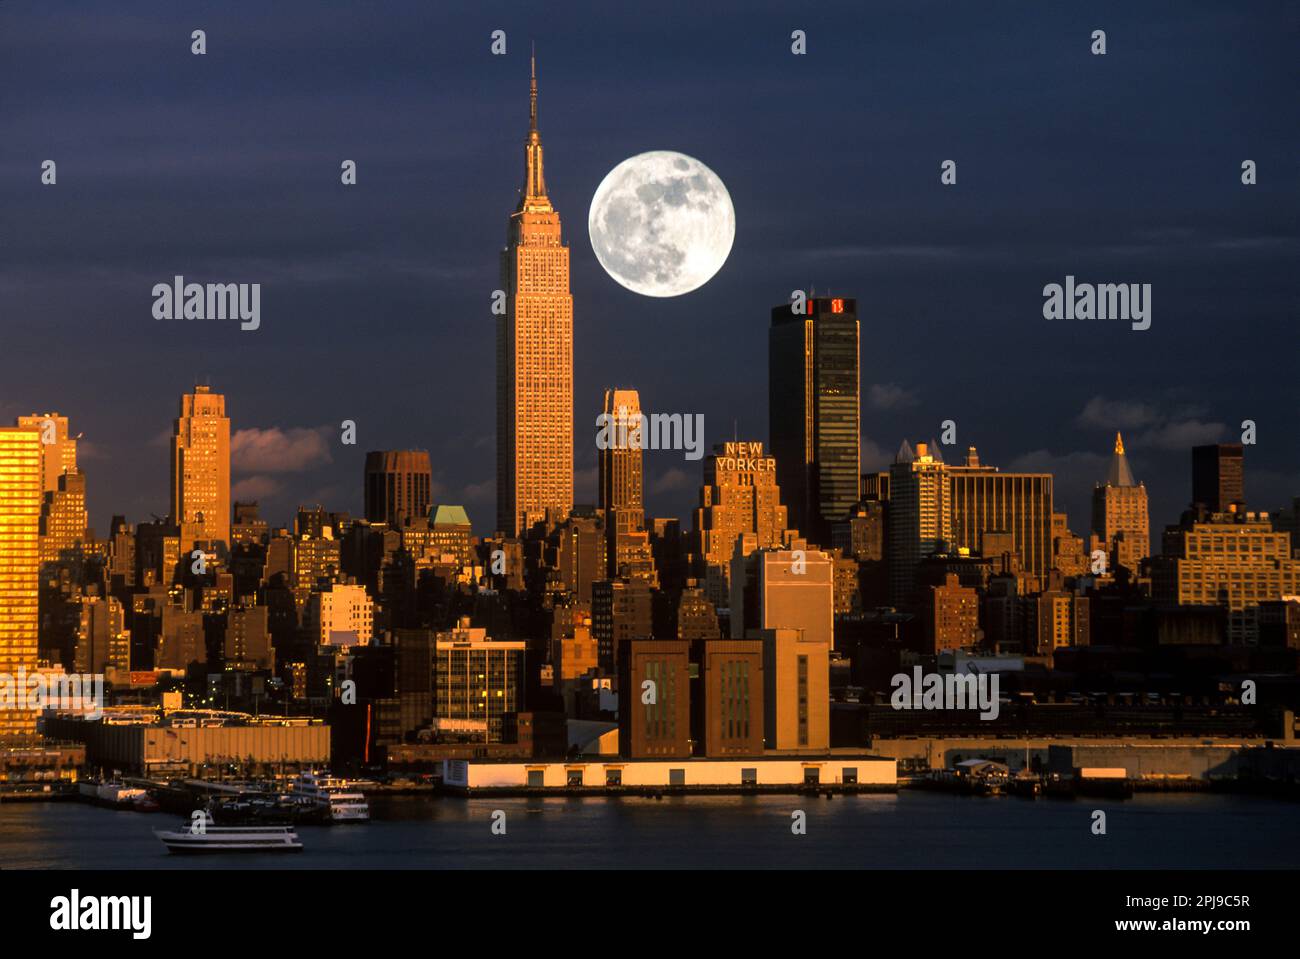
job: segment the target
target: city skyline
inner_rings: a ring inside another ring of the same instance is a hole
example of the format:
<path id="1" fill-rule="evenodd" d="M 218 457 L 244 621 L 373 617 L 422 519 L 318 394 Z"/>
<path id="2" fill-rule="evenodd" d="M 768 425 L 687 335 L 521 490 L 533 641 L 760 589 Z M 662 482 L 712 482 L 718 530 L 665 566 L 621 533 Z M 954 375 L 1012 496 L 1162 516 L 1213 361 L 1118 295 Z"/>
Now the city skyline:
<path id="1" fill-rule="evenodd" d="M 232 153 L 192 117 L 161 136 L 124 93 L 103 92 L 98 107 L 144 146 L 78 147 L 76 133 L 95 121 L 69 107 L 64 95 L 85 69 L 111 80 L 121 68 L 87 37 L 3 48 L 16 77 L 36 74 L 51 55 L 77 64 L 40 91 L 19 81 L 11 150 L 2 162 L 12 194 L 1 289 L 6 316 L 39 317 L 65 365 L 90 371 L 74 381 L 50 380 L 46 339 L 22 338 L 0 357 L 0 423 L 38 409 L 59 409 L 82 431 L 91 520 L 101 533 L 114 512 L 140 519 L 165 510 L 165 422 L 146 432 L 154 404 L 205 381 L 231 397 L 236 498 L 261 500 L 266 515 L 287 518 L 299 502 L 323 502 L 360 514 L 359 459 L 369 449 L 426 448 L 431 454 L 435 500 L 464 503 L 479 532 L 489 532 L 495 496 L 491 400 L 493 252 L 500 249 L 499 212 L 517 178 L 520 90 L 532 37 L 546 73 L 550 193 L 570 214 L 574 298 L 575 502 L 595 502 L 596 450 L 579 439 L 610 385 L 635 387 L 647 408 L 701 411 L 707 440 L 767 436 L 765 327 L 770 309 L 798 287 L 857 298 L 862 322 L 862 469 L 885 469 L 902 438 L 937 435 L 945 418 L 957 421 L 957 450 L 971 443 L 1002 469 L 1055 472 L 1058 502 L 1083 529 L 1095 483 L 1104 481 L 1112 432 L 1123 429 L 1134 471 L 1150 490 L 1152 524 L 1171 522 L 1189 500 L 1184 451 L 1194 444 L 1236 441 L 1245 418 L 1259 423 L 1248 494 L 1251 509 L 1279 509 L 1300 483 L 1300 451 L 1283 442 L 1295 403 L 1281 350 L 1294 283 L 1284 266 L 1295 253 L 1287 162 L 1296 132 L 1276 123 L 1280 62 L 1242 17 L 1209 7 L 1165 49 L 1130 57 L 1125 43 L 1094 62 L 1073 38 L 1094 25 L 1058 11 L 1033 11 L 1010 37 L 980 29 L 976 12 L 953 11 L 933 43 L 896 12 L 867 17 L 834 5 L 805 18 L 812 54 L 789 57 L 787 15 L 757 11 L 738 35 L 706 31 L 663 43 L 684 85 L 720 70 L 748 81 L 713 83 L 716 105 L 681 109 L 624 38 L 667 29 L 620 16 L 606 22 L 603 45 L 568 12 L 510 23 L 506 57 L 437 42 L 437 58 L 401 33 L 454 37 L 458 28 L 412 7 L 405 32 L 381 24 L 375 43 L 356 48 L 347 13 L 319 19 L 320 42 L 345 53 L 329 66 L 282 49 L 278 37 L 295 12 L 265 12 L 241 28 L 239 50 L 205 61 L 225 82 L 185 91 L 219 124 L 234 104 L 261 146 Z M 605 277 L 576 225 L 600 177 L 623 156 L 651 147 L 682 148 L 712 164 L 737 202 L 737 241 L 729 263 L 707 286 L 683 298 L 645 302 Z M 1153 281 L 1157 314 L 1150 330 L 1042 320 L 1040 289 L 1067 275 Z M 174 275 L 265 284 L 262 327 L 157 321 L 149 314 L 148 289 Z M 981 135 L 995 98 L 991 87 L 937 86 L 906 93 L 882 77 L 983 71 L 996 61 L 1014 87 L 1045 74 L 1058 80 L 1040 118 L 1000 113 L 999 136 Z M 292 139 L 281 132 L 287 101 L 343 88 L 368 91 L 378 50 L 403 89 L 386 117 L 306 110 Z M 695 469 L 667 452 L 645 456 L 647 512 L 686 517 L 694 503 Z M 163 10 L 151 23 L 115 21 L 121 47 L 147 64 L 166 23 L 189 36 L 184 17 Z M 247 52 L 262 42 L 288 57 L 300 85 L 258 103 L 267 76 Z M 366 388 L 322 388 L 340 344 L 355 365 L 375 367 Z M 1205 363 L 1212 343 L 1236 330 L 1250 330 L 1248 344 L 1215 355 L 1221 374 L 1188 389 L 1184 373 Z M 1092 12 L 1116 37 L 1145 35 L 1147 16 L 1118 6 Z M 1103 150 L 1081 143 L 1058 117 L 1086 113 L 1110 139 Z M 1065 182 L 1094 209 L 1063 219 L 1050 200 Z M 59 186 L 43 188 L 20 156 L 60 160 Z M 438 91 L 468 76 L 481 92 L 472 110 Z M 1210 79 L 1193 97 L 1179 81 L 1185 58 Z M 1096 100 L 1098 87 L 1147 91 L 1139 103 Z M 358 160 L 357 193 L 339 192 L 338 163 Z M 834 216 L 848 196 L 870 213 L 851 227 Z M 358 447 L 340 448 L 336 430 L 344 418 L 358 422 Z M 1245 156 L 1259 162 L 1259 185 L 1243 188 L 1237 172 Z M 957 185 L 941 188 L 938 164 L 951 155 L 960 165 Z M 859 78 L 847 54 L 866 42 L 873 66 Z M 763 170 L 741 161 L 737 143 L 763 149 Z M 209 227 L 196 233 L 183 218 L 200 201 Z M 1016 390 L 988 389 L 1008 365 L 1016 372 Z M 399 398 L 423 391 L 431 398 L 393 417 Z M 922 128 L 909 115 L 917 101 L 932 105 Z M 130 227 L 130 211 L 147 210 L 148 230 Z M 808 102 L 810 84 L 841 92 Z M 982 367 L 964 362 L 998 342 Z M 1212 304 L 1233 303 L 1230 325 Z"/>
<path id="2" fill-rule="evenodd" d="M 247 886 L 232 930 L 246 939 L 304 931 L 373 950 L 386 931 L 427 926 L 418 873 L 510 870 L 579 879 L 557 895 L 503 890 L 494 906 L 564 916 L 585 872 L 843 872 L 883 878 L 871 941 L 908 947 L 984 873 L 1022 903 L 990 940 L 1003 948 L 1104 932 L 1265 933 L 1300 854 L 1300 409 L 1292 322 L 1300 294 L 1300 129 L 1294 125 L 1296 1 L 972 5 L 953 0 L 618 4 L 426 3 L 238 5 L 140 0 L 124 8 L 51 0 L 0 6 L 0 742 L 0 875 L 20 931 L 101 933 L 193 949 L 232 878 Z M 321 870 L 363 877 L 365 892 L 339 921 L 318 915 Z M 1074 919 L 1033 906 L 1050 881 Z"/>

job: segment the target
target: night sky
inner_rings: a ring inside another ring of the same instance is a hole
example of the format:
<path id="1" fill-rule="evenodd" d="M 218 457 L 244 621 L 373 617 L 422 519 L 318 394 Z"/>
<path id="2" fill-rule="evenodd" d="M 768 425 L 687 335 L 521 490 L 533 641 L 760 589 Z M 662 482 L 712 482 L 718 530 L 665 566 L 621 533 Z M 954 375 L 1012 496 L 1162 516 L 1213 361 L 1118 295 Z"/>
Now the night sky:
<path id="1" fill-rule="evenodd" d="M 577 502 L 595 501 L 594 421 L 606 386 L 638 388 L 646 411 L 704 413 L 708 441 L 767 438 L 767 330 L 771 309 L 798 287 L 857 298 L 862 323 L 863 469 L 884 468 L 903 439 L 938 438 L 945 419 L 994 466 L 1053 471 L 1074 532 L 1087 534 L 1090 487 L 1104 476 L 1115 429 L 1123 429 L 1135 475 L 1150 489 L 1153 532 L 1174 521 L 1190 496 L 1190 445 L 1240 439 L 1242 419 L 1258 423 L 1258 445 L 1246 449 L 1248 505 L 1272 511 L 1300 493 L 1297 366 L 1300 8 L 1294 3 L 845 3 L 621 4 L 135 2 L 121 5 L 0 0 L 0 420 L 57 409 L 81 432 L 92 522 L 102 536 L 113 512 L 137 522 L 168 511 L 168 441 L 180 394 L 200 381 L 225 394 L 235 436 L 235 498 L 259 498 L 271 523 L 287 523 L 299 502 L 359 513 L 365 450 L 415 447 L 431 451 L 436 502 L 463 503 L 483 534 L 494 519 L 494 320 L 488 307 L 522 175 L 530 41 L 536 41 L 547 182 L 573 255 Z M 659 148 L 699 157 L 725 181 L 737 211 L 736 243 L 723 270 L 701 290 L 672 300 L 638 297 L 602 272 L 586 235 L 588 205 L 601 178 L 625 157 Z M 154 321 L 151 288 L 179 273 L 192 281 L 262 284 L 262 328 L 242 333 L 236 321 Z M 1070 274 L 1085 283 L 1152 283 L 1152 328 L 1134 333 L 1124 321 L 1045 321 L 1042 288 Z M 702 467 L 672 452 L 645 454 L 649 513 L 690 518 Z M 358 422 L 358 446 L 339 444 L 341 420 Z M 340 162 L 358 162 L 358 186 L 340 185 Z M 940 185 L 940 162 L 957 160 L 958 185 Z M 489 54 L 492 30 L 507 31 L 508 55 Z M 791 55 L 791 30 L 807 31 L 808 55 Z M 207 31 L 207 55 L 191 55 L 191 30 Z M 1092 30 L 1106 30 L 1108 54 L 1090 55 Z M 1244 159 L 1258 163 L 1258 186 L 1240 184 Z M 58 185 L 40 184 L 43 160 L 57 161 Z"/>

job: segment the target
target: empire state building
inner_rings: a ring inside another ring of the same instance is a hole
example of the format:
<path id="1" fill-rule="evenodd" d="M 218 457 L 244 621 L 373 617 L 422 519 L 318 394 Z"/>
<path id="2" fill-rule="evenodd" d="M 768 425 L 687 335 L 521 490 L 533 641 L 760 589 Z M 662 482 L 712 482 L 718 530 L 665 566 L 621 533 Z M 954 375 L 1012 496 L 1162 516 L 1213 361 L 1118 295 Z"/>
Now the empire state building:
<path id="1" fill-rule="evenodd" d="M 509 220 L 506 246 L 501 255 L 501 281 L 507 296 L 506 311 L 497 321 L 497 530 L 514 537 L 543 519 L 557 522 L 567 517 L 573 504 L 573 319 L 569 280 L 569 249 L 562 243 L 560 218 L 547 196 L 543 167 L 543 150 L 537 126 L 537 85 L 534 59 L 530 91 L 530 126 L 525 148 L 525 180 L 519 204 Z"/>

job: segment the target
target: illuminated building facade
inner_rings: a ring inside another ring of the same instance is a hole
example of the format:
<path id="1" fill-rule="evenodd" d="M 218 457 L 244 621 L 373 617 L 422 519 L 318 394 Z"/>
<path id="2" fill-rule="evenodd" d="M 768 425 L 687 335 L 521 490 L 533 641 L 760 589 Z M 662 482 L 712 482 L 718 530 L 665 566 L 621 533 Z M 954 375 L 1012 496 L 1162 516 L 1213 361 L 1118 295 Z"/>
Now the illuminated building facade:
<path id="1" fill-rule="evenodd" d="M 530 127 L 526 145 L 525 181 L 518 207 L 509 220 L 506 247 L 501 254 L 501 281 L 506 294 L 505 313 L 497 321 L 497 530 L 514 537 L 541 521 L 557 522 L 566 518 L 573 506 L 573 314 L 569 283 L 569 251 L 562 241 L 560 218 L 547 196 L 543 167 L 543 150 L 537 126 L 537 88 L 534 62 L 530 99 Z"/>

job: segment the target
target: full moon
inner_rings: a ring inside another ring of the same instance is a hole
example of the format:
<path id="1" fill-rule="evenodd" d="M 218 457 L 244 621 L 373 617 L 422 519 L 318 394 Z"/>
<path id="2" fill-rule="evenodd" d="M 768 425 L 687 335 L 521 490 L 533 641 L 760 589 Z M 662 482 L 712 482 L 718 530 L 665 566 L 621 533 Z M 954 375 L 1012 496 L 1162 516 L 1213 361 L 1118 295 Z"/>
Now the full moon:
<path id="1" fill-rule="evenodd" d="M 669 298 L 691 292 L 708 282 L 726 262 L 735 237 L 735 213 L 730 196 L 721 180 L 711 169 L 692 157 L 672 151 L 651 151 L 626 159 L 607 174 L 595 192 L 589 212 L 589 234 L 593 249 L 604 270 L 621 285 L 641 295 Z"/>

